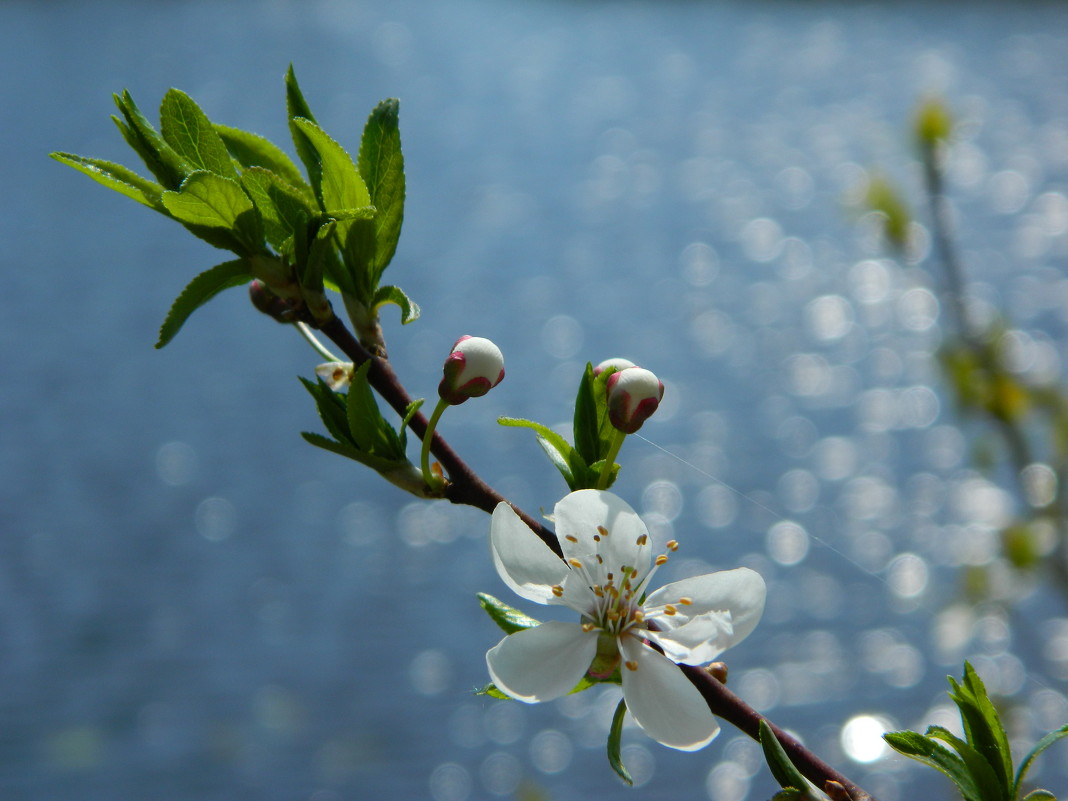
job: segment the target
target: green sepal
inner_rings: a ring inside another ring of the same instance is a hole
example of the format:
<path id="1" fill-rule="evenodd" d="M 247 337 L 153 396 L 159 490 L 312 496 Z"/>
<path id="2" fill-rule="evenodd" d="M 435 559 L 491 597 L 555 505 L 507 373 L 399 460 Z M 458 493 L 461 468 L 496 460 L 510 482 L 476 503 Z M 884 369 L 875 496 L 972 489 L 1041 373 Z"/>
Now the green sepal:
<path id="1" fill-rule="evenodd" d="M 161 196 L 162 203 L 170 214 L 196 235 L 213 245 L 232 250 L 240 255 L 249 255 L 264 251 L 264 227 L 252 201 L 236 181 L 205 171 L 195 171 L 188 176 L 178 191 L 165 191 Z"/>
<path id="2" fill-rule="evenodd" d="M 417 320 L 421 313 L 419 305 L 415 302 L 400 288 L 392 285 L 383 285 L 376 289 L 372 303 L 372 308 L 376 311 L 383 306 L 389 304 L 397 305 L 401 311 L 401 322 L 405 325 Z"/>
<path id="3" fill-rule="evenodd" d="M 968 744 L 977 751 L 990 766 L 1005 797 L 1009 796 L 1013 782 L 1013 768 L 1010 745 L 996 709 L 990 700 L 982 680 L 969 662 L 965 661 L 963 680 L 959 685 L 952 677 L 948 677 L 952 690 L 949 694 L 959 709 Z"/>
<path id="4" fill-rule="evenodd" d="M 621 698 L 615 711 L 611 725 L 607 742 L 607 754 L 610 765 L 617 775 L 629 786 L 633 786 L 633 780 L 622 761 L 621 754 L 621 746 L 622 732 L 626 710 L 626 701 Z"/>
<path id="5" fill-rule="evenodd" d="M 761 719 L 759 730 L 759 739 L 766 761 L 774 777 L 781 787 L 785 789 L 792 789 L 800 795 L 794 797 L 807 800 L 811 797 L 808 791 L 809 783 L 792 762 L 766 720 Z"/>
<path id="6" fill-rule="evenodd" d="M 83 173 L 99 183 L 162 213 L 166 212 L 159 198 L 164 188 L 159 184 L 144 178 L 125 166 L 99 159 L 62 152 L 54 152 L 49 155 L 54 159 Z"/>
<path id="7" fill-rule="evenodd" d="M 1014 799 L 1021 789 L 1021 785 L 1033 761 L 1044 751 L 1055 743 L 1068 735 L 1068 724 L 1063 727 L 1055 730 L 1043 737 L 1031 750 L 1022 761 L 1016 774 L 1012 790 L 1012 796 Z M 1026 797 L 1030 800 L 1034 793 Z"/>
<path id="8" fill-rule="evenodd" d="M 540 625 L 539 621 L 506 604 L 495 597 L 485 593 L 478 593 L 477 597 L 482 608 L 499 627 L 508 635 Z"/>
<path id="9" fill-rule="evenodd" d="M 899 753 L 936 769 L 948 777 L 957 787 L 966 801 L 980 801 L 982 797 L 970 771 L 962 759 L 932 739 L 913 731 L 887 732 L 883 736 L 884 741 Z"/>
<path id="10" fill-rule="evenodd" d="M 515 700 L 497 688 L 495 684 L 491 682 L 483 687 L 475 690 L 474 695 L 487 696 L 501 700 Z"/>
<path id="11" fill-rule="evenodd" d="M 398 120 L 399 100 L 388 99 L 379 103 L 369 116 L 363 131 L 357 162 L 358 169 L 369 191 L 371 203 L 377 208 L 369 251 L 364 260 L 370 267 L 369 285 L 374 287 L 394 256 L 402 227 L 405 197 L 405 179 Z"/>
<path id="12" fill-rule="evenodd" d="M 224 144 L 231 157 L 235 160 L 246 170 L 253 167 L 265 169 L 275 174 L 288 184 L 310 193 L 311 191 L 299 169 L 282 149 L 266 138 L 250 132 L 216 123 L 214 127 Z"/>
<path id="13" fill-rule="evenodd" d="M 204 170 L 226 178 L 237 179 L 238 175 L 228 150 L 221 137 L 206 115 L 190 97 L 180 90 L 172 88 L 165 94 L 160 106 L 160 128 L 162 137 L 178 154 L 196 170 Z"/>
<path id="14" fill-rule="evenodd" d="M 252 278 L 247 263 L 242 258 L 219 264 L 200 274 L 191 281 L 174 301 L 160 329 L 156 349 L 161 348 L 171 341 L 191 314 L 197 309 L 223 290 L 246 283 Z"/>
<path id="15" fill-rule="evenodd" d="M 194 168 L 175 151 L 153 127 L 139 110 L 127 89 L 120 94 L 113 95 L 114 100 L 123 118 L 112 116 L 112 118 L 128 144 L 142 159 L 148 168 L 164 188 L 176 189 Z"/>
<path id="16" fill-rule="evenodd" d="M 371 205 L 370 195 L 364 181 L 348 153 L 324 131 L 312 121 L 302 118 L 291 119 L 291 125 L 304 140 L 312 153 L 306 164 L 312 187 L 323 211 L 334 209 L 355 209 Z"/>

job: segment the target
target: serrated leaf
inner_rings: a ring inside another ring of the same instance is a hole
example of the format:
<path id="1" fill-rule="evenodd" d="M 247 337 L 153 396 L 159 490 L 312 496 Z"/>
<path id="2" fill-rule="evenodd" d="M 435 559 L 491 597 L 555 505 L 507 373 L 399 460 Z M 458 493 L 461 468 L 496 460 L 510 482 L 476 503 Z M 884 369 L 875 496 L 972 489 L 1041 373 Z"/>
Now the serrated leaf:
<path id="1" fill-rule="evenodd" d="M 301 435 L 304 440 L 317 447 L 353 460 L 381 473 L 386 474 L 403 462 L 383 458 L 363 452 L 356 447 L 332 440 L 321 435 L 311 432 L 302 432 Z"/>
<path id="2" fill-rule="evenodd" d="M 936 769 L 948 777 L 957 787 L 966 801 L 981 801 L 982 797 L 969 770 L 962 759 L 930 738 L 916 732 L 909 731 L 887 732 L 882 737 L 893 749 L 906 756 Z"/>
<path id="3" fill-rule="evenodd" d="M 197 170 L 203 170 L 237 181 L 238 175 L 229 153 L 221 137 L 206 115 L 192 99 L 182 91 L 172 88 L 165 95 L 160 106 L 161 133 L 164 139 L 180 156 Z"/>
<path id="4" fill-rule="evenodd" d="M 304 139 L 311 151 L 306 165 L 313 189 L 323 211 L 334 209 L 356 209 L 372 205 L 367 187 L 348 153 L 334 140 L 313 122 L 307 119 L 297 118 L 291 120 L 292 126 Z"/>
<path id="5" fill-rule="evenodd" d="M 810 796 L 794 787 L 788 787 L 780 790 L 773 795 L 770 801 L 806 801 Z"/>
<path id="6" fill-rule="evenodd" d="M 560 472 L 571 491 L 575 491 L 577 489 L 575 477 L 567 460 L 558 450 L 553 444 L 540 434 L 536 434 L 536 441 L 553 465 Z"/>
<path id="7" fill-rule="evenodd" d="M 231 157 L 246 169 L 256 167 L 265 169 L 276 175 L 291 186 L 307 190 L 310 194 L 310 188 L 306 183 L 303 175 L 287 154 L 282 149 L 266 138 L 244 130 L 215 123 L 214 126 Z"/>
<path id="8" fill-rule="evenodd" d="M 1010 793 L 1013 781 L 1013 767 L 1009 742 L 996 709 L 989 698 L 983 682 L 970 663 L 965 661 L 963 683 L 959 684 L 950 676 L 949 680 L 953 689 L 949 694 L 959 708 L 968 744 L 977 751 L 990 766 L 1005 796 Z"/>
<path id="9" fill-rule="evenodd" d="M 772 730 L 765 720 L 761 719 L 759 730 L 759 740 L 764 753 L 765 759 L 774 777 L 782 788 L 792 788 L 802 793 L 799 798 L 808 798 L 808 782 L 791 761 Z"/>
<path id="10" fill-rule="evenodd" d="M 108 161 L 61 152 L 50 153 L 52 158 L 85 174 L 99 183 L 158 211 L 166 213 L 159 198 L 164 188 L 159 184 L 144 178 L 128 168 Z"/>
<path id="11" fill-rule="evenodd" d="M 380 102 L 371 113 L 364 128 L 358 156 L 358 169 L 366 184 L 372 203 L 378 210 L 374 224 L 374 252 L 370 263 L 374 272 L 371 285 L 376 285 L 381 275 L 392 259 L 399 239 L 403 218 L 405 195 L 405 179 L 398 120 L 400 102 L 394 98 Z"/>
<path id="12" fill-rule="evenodd" d="M 498 424 L 511 427 L 529 428 L 535 432 L 538 442 L 552 463 L 559 471 L 572 491 L 586 487 L 582 482 L 589 470 L 580 453 L 568 443 L 562 436 L 545 425 L 529 420 L 519 418 L 499 417 Z"/>
<path id="13" fill-rule="evenodd" d="M 1068 735 L 1068 724 L 1061 728 L 1048 733 L 1030 750 L 1021 763 L 1016 774 L 1012 790 L 1012 798 L 1020 792 L 1022 783 L 1034 760 L 1044 751 L 1055 743 Z"/>
<path id="14" fill-rule="evenodd" d="M 988 761 L 972 744 L 961 739 L 944 727 L 938 726 L 929 726 L 926 733 L 930 737 L 947 743 L 955 749 L 963 761 L 974 782 L 980 797 L 984 801 L 1002 801 L 1007 797 L 1008 787 L 1002 788 L 999 784 L 999 779 L 994 769 Z"/>
<path id="15" fill-rule="evenodd" d="M 124 90 L 122 94 L 113 95 L 114 100 L 123 118 L 112 117 L 127 142 L 138 154 L 162 186 L 167 189 L 176 189 L 189 173 L 193 171 L 193 167 L 175 151 L 153 127 L 140 111 L 128 91 Z"/>
<path id="16" fill-rule="evenodd" d="M 236 181 L 203 171 L 198 171 L 190 174 L 178 191 L 165 191 L 161 196 L 162 203 L 174 218 L 193 228 L 222 229 L 231 233 L 229 237 L 222 237 L 222 241 L 232 242 L 232 245 L 224 245 L 244 255 L 262 252 L 264 239 L 263 226 L 252 201 Z"/>
<path id="17" fill-rule="evenodd" d="M 417 320 L 421 312 L 420 307 L 413 301 L 398 287 L 390 285 L 383 285 L 376 289 L 372 305 L 375 310 L 386 304 L 393 304 L 400 307 L 402 316 L 401 321 L 405 325 Z"/>
<path id="18" fill-rule="evenodd" d="M 493 596 L 485 593 L 478 593 L 477 597 L 482 608 L 501 629 L 508 635 L 540 625 L 539 621 L 506 604 Z"/>
<path id="19" fill-rule="evenodd" d="M 349 431 L 345 401 L 335 393 L 325 383 L 320 380 L 313 382 L 300 377 L 302 383 L 315 400 L 317 409 L 324 425 L 332 437 L 340 444 L 349 446 L 359 451 Z"/>
<path id="20" fill-rule="evenodd" d="M 318 214 L 318 209 L 308 204 L 298 189 L 289 185 L 273 172 L 261 167 L 250 167 L 241 174 L 241 184 L 259 212 L 263 223 L 266 240 L 280 253 L 286 242 L 292 238 L 297 230 L 306 226 L 309 220 Z"/>
<path id="21" fill-rule="evenodd" d="M 223 290 L 246 283 L 251 279 L 247 265 L 241 258 L 219 264 L 200 274 L 188 284 L 172 305 L 160 329 L 156 348 L 161 348 L 171 341 L 191 314 L 197 309 Z"/>
<path id="22" fill-rule="evenodd" d="M 372 362 L 368 360 L 355 369 L 346 400 L 348 426 L 352 440 L 361 451 L 395 461 L 403 460 L 405 455 L 398 436 L 394 429 L 382 417 L 367 377 Z"/>
<path id="23" fill-rule="evenodd" d="M 633 786 L 633 781 L 621 759 L 621 739 L 626 710 L 625 699 L 620 699 L 613 717 L 607 743 L 607 754 L 610 765 L 619 777 L 629 786 Z"/>

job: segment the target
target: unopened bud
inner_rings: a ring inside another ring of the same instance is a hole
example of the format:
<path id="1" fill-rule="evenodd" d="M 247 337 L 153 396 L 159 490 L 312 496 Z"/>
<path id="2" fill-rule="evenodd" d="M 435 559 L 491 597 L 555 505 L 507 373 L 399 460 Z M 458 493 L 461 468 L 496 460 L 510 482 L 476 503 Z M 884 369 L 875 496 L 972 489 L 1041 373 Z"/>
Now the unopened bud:
<path id="1" fill-rule="evenodd" d="M 625 369 L 632 368 L 636 366 L 633 362 L 623 358 L 616 357 L 604 360 L 592 369 L 594 376 L 598 376 L 607 369 L 614 368 L 617 372 Z"/>
<path id="2" fill-rule="evenodd" d="M 490 340 L 480 337 L 463 336 L 457 341 L 445 361 L 443 369 L 444 375 L 438 389 L 440 397 L 451 405 L 458 405 L 470 398 L 484 395 L 504 378 L 503 357 L 498 347 Z"/>
<path id="3" fill-rule="evenodd" d="M 262 280 L 254 279 L 249 285 L 249 295 L 252 303 L 256 309 L 282 323 L 291 323 L 299 319 L 299 310 L 297 306 L 276 294 Z"/>
<path id="4" fill-rule="evenodd" d="M 664 386 L 651 371 L 638 367 L 631 367 L 612 374 L 607 380 L 607 398 L 609 418 L 612 425 L 617 429 L 627 434 L 632 434 L 638 431 L 642 425 L 657 409 L 664 392 Z"/>

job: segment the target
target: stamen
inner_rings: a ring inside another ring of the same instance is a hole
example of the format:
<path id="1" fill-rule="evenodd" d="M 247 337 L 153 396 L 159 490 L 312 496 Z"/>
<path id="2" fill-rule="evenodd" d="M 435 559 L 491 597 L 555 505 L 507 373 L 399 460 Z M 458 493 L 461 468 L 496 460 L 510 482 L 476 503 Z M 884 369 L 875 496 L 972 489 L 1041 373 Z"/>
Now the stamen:
<path id="1" fill-rule="evenodd" d="M 665 606 L 664 613 L 669 616 L 677 614 L 677 608 L 674 606 L 669 604 Z"/>
<path id="2" fill-rule="evenodd" d="M 595 595 L 600 598 L 604 598 L 604 591 L 600 585 L 593 585 L 592 589 Z"/>
<path id="3" fill-rule="evenodd" d="M 662 554 L 657 556 L 655 563 L 656 566 L 660 566 L 664 564 L 668 561 L 668 555 Z"/>
<path id="4" fill-rule="evenodd" d="M 632 671 L 637 671 L 638 665 L 636 661 L 631 661 L 627 660 L 624 664 L 626 668 Z"/>
<path id="5" fill-rule="evenodd" d="M 566 535 L 565 537 L 568 541 L 573 543 L 577 543 L 578 541 L 577 537 L 576 537 L 572 535 Z"/>
<path id="6" fill-rule="evenodd" d="M 555 597 L 560 597 L 564 594 L 564 590 L 562 585 L 553 585 L 551 588 L 552 592 Z"/>
<path id="7" fill-rule="evenodd" d="M 596 554 L 596 558 L 598 562 L 598 564 L 603 564 L 604 562 L 603 558 L 600 554 Z"/>
<path id="8" fill-rule="evenodd" d="M 596 542 L 600 542 L 601 541 L 601 537 L 598 533 L 593 536 L 593 540 Z"/>
<path id="9" fill-rule="evenodd" d="M 608 611 L 606 617 L 610 620 L 615 621 L 619 619 L 620 615 L 619 611 L 616 609 L 612 609 Z"/>
<path id="10" fill-rule="evenodd" d="M 691 605 L 694 601 L 688 597 L 680 597 L 677 602 L 682 605 Z"/>
<path id="11" fill-rule="evenodd" d="M 568 560 L 568 564 L 572 567 L 578 569 L 582 569 L 583 565 L 580 560 L 576 558 L 572 558 Z"/>
<path id="12" fill-rule="evenodd" d="M 596 628 L 595 624 L 587 622 L 588 623 L 582 623 L 581 626 L 582 630 L 587 633 L 592 631 Z"/>
<path id="13" fill-rule="evenodd" d="M 647 544 L 648 540 L 648 534 L 643 534 L 638 536 L 636 542 L 637 546 L 643 546 Z"/>
<path id="14" fill-rule="evenodd" d="M 608 529 L 600 524 L 597 529 L 601 536 L 608 537 L 609 533 Z"/>
<path id="15" fill-rule="evenodd" d="M 633 620 L 639 623 L 644 622 L 645 618 L 644 613 L 640 610 L 635 610 L 633 613 Z"/>
<path id="16" fill-rule="evenodd" d="M 671 540 L 666 543 L 667 549 L 673 552 L 678 550 L 679 545 L 676 540 Z"/>

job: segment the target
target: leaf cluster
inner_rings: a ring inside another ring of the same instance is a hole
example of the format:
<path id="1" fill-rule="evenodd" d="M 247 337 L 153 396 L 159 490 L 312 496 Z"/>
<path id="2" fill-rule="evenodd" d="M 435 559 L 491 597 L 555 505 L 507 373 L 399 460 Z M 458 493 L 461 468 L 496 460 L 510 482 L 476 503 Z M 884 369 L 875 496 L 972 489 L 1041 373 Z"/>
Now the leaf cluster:
<path id="1" fill-rule="evenodd" d="M 378 471 L 386 478 L 406 488 L 422 486 L 422 480 L 406 457 L 407 425 L 423 403 L 422 399 L 414 401 L 407 407 L 399 432 L 382 417 L 367 377 L 372 361 L 366 361 L 354 370 L 348 393 L 335 392 L 321 379 L 314 382 L 301 378 L 302 383 L 314 399 L 321 419 L 332 438 L 309 432 L 302 432 L 303 438 L 311 444 L 356 461 Z"/>
<path id="2" fill-rule="evenodd" d="M 554 467 L 561 473 L 570 491 L 598 487 L 604 467 L 619 432 L 612 426 L 608 416 L 607 393 L 607 380 L 617 369 L 609 367 L 595 376 L 592 364 L 587 362 L 576 396 L 573 426 L 574 445 L 547 426 L 530 420 L 505 417 L 498 418 L 498 423 L 505 426 L 528 428 L 534 431 L 538 442 Z M 612 485 L 619 470 L 619 465 L 613 462 L 607 487 Z"/>
<path id="3" fill-rule="evenodd" d="M 1022 796 L 1024 779 L 1035 758 L 1055 742 L 1068 735 L 1068 725 L 1047 734 L 1030 750 L 1014 773 L 1010 745 L 998 713 L 978 675 L 970 664 L 965 662 L 963 679 L 959 682 L 949 676 L 951 688 L 949 695 L 959 709 L 965 735 L 963 740 L 941 726 L 930 726 L 924 735 L 909 730 L 884 734 L 885 741 L 898 752 L 942 772 L 954 783 L 965 801 L 1040 801 L 1056 798 L 1049 791 L 1039 789 Z"/>
<path id="4" fill-rule="evenodd" d="M 284 321 L 302 319 L 321 324 L 333 314 L 324 289 L 341 291 L 346 307 L 360 311 L 362 330 L 376 323 L 378 308 L 389 302 L 401 307 L 404 323 L 417 318 L 419 309 L 399 288 L 379 283 L 395 252 L 403 218 L 405 184 L 396 99 L 383 101 L 372 112 L 365 126 L 356 163 L 317 123 L 290 67 L 285 80 L 289 129 L 305 175 L 281 148 L 256 134 L 212 122 L 190 97 L 176 88 L 168 91 L 161 102 L 159 130 L 148 121 L 127 90 L 113 96 L 119 113 L 112 117 L 125 141 L 140 158 L 153 178 L 147 178 L 120 164 L 61 151 L 50 155 L 103 185 L 177 221 L 198 238 L 238 256 L 202 272 L 179 294 L 161 328 L 157 348 L 168 344 L 194 310 L 225 289 L 257 279 L 292 312 Z"/>

